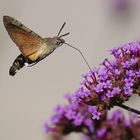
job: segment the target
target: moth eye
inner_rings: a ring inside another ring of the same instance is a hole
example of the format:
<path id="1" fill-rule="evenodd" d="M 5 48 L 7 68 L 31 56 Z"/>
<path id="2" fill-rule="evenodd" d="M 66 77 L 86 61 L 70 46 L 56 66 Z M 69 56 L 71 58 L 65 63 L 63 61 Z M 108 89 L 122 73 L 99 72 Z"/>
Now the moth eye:
<path id="1" fill-rule="evenodd" d="M 59 45 L 63 43 L 60 41 L 56 41 L 56 45 Z"/>

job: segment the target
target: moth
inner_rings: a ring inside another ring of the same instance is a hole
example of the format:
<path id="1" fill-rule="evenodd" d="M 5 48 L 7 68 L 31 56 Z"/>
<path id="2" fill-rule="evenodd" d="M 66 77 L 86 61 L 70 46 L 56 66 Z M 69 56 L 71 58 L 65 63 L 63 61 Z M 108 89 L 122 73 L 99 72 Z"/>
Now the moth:
<path id="1" fill-rule="evenodd" d="M 19 69 L 20 69 L 27 64 L 29 65 L 27 66 L 32 66 L 36 64 L 43 59 L 49 55 L 57 48 L 61 46 L 65 43 L 65 40 L 61 38 L 67 35 L 70 33 L 63 34 L 65 35 L 60 35 L 61 32 L 66 23 L 64 23 L 59 32 L 58 35 L 52 38 L 43 38 L 25 26 L 17 20 L 9 16 L 3 16 L 3 19 L 4 25 L 8 33 L 11 38 L 15 43 L 18 47 L 21 52 L 22 53 L 18 56 L 17 57 L 10 68 L 9 73 L 12 76 L 14 76 Z"/>
<path id="2" fill-rule="evenodd" d="M 80 52 L 85 61 L 90 69 L 91 70 L 85 58 L 80 50 L 73 46 L 65 42 L 65 40 L 61 37 L 63 37 L 69 34 L 69 32 L 65 34 L 61 35 L 60 34 L 66 23 L 63 24 L 58 33 L 57 36 L 45 38 L 43 38 L 25 26 L 17 20 L 9 16 L 3 16 L 3 22 L 6 29 L 9 35 L 13 41 L 18 47 L 21 53 L 21 54 L 17 56 L 17 57 L 13 63 L 9 70 L 9 75 L 14 76 L 17 72 L 19 70 L 25 66 L 26 65 L 29 67 L 34 65 L 52 53 L 57 48 L 65 44 Z"/>

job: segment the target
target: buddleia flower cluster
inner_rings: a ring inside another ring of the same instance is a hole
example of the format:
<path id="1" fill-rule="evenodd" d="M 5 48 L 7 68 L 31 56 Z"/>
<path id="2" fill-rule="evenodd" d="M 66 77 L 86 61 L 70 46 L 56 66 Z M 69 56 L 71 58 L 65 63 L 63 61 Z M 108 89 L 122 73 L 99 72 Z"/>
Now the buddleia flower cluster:
<path id="1" fill-rule="evenodd" d="M 86 133 L 93 133 L 94 130 L 93 125 L 93 121 L 91 113 L 88 113 L 94 110 L 94 107 L 86 105 L 87 104 L 77 104 L 77 103 L 73 101 L 72 96 L 68 95 L 66 97 L 68 101 L 68 104 L 64 105 L 59 105 L 55 108 L 54 112 L 55 112 L 53 116 L 51 117 L 51 121 L 52 123 L 51 128 L 46 122 L 44 126 L 46 132 L 53 132 L 57 134 L 64 134 L 64 135 L 68 134 L 73 131 L 77 132 L 81 132 L 85 130 L 88 132 Z"/>
<path id="2" fill-rule="evenodd" d="M 92 117 L 91 112 L 96 111 L 96 108 L 92 106 L 89 106 L 85 104 L 77 104 L 73 102 L 71 97 L 69 95 L 68 100 L 68 104 L 64 105 L 59 105 L 55 108 L 55 112 L 51 119 L 51 124 L 49 124 L 45 123 L 44 127 L 45 131 L 46 132 L 52 135 L 62 136 L 67 135 L 73 132 L 82 133 L 83 135 L 83 140 L 129 140 L 133 139 L 138 140 L 140 139 L 140 120 L 136 115 L 132 114 L 130 114 L 128 118 L 126 118 L 122 111 L 118 110 L 113 112 L 110 118 L 105 112 L 101 120 L 94 120 Z"/>
<path id="3" fill-rule="evenodd" d="M 100 64 L 98 68 L 93 68 L 93 70 L 83 75 L 84 79 L 81 83 L 82 86 L 78 89 L 75 93 L 76 102 L 80 104 L 83 103 L 94 106 L 97 110 L 92 112 L 93 118 L 94 119 L 99 119 L 102 115 L 103 114 L 112 107 L 115 106 L 121 106 L 124 102 L 129 100 L 130 97 L 134 94 L 140 95 L 140 42 L 133 42 L 125 45 L 121 45 L 117 47 L 110 51 L 114 58 L 113 60 L 106 59 Z"/>
<path id="4" fill-rule="evenodd" d="M 72 95 L 67 95 L 68 104 L 63 105 L 59 105 L 55 108 L 54 112 L 55 112 L 51 119 L 52 124 L 45 123 L 44 127 L 46 132 L 53 134 L 57 134 L 57 136 L 61 136 L 70 134 L 72 132 L 77 132 L 82 133 L 85 140 L 132 140 L 130 139 L 140 140 L 140 119 L 135 115 L 130 115 L 128 119 L 126 119 L 124 114 L 120 111 L 114 112 L 111 117 L 108 117 L 108 112 L 112 107 L 117 106 L 122 107 L 130 111 L 140 114 L 140 111 L 127 107 L 123 105 L 124 102 L 129 100 L 130 97 L 134 94 L 140 95 L 140 42 L 133 42 L 125 45 L 121 45 L 111 50 L 110 52 L 113 57 L 113 60 L 106 59 L 96 68 L 94 68 L 89 72 L 83 75 L 83 80 L 79 89 L 75 91 Z"/>

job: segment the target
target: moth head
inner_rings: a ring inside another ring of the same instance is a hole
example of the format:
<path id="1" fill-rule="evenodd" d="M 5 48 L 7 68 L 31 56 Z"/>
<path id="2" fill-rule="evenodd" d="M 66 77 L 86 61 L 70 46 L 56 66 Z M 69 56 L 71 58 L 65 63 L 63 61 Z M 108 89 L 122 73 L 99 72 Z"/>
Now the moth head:
<path id="1" fill-rule="evenodd" d="M 65 35 L 71 34 L 69 32 L 65 34 L 60 35 L 60 34 L 66 23 L 64 21 L 64 23 L 60 29 L 57 35 L 57 36 L 54 37 L 53 40 L 56 47 L 56 48 L 62 46 L 65 42 L 65 40 L 61 37 L 67 36 Z"/>
<path id="2" fill-rule="evenodd" d="M 56 48 L 62 46 L 65 42 L 65 40 L 61 38 L 56 36 L 56 37 L 53 38 L 54 46 L 55 44 Z"/>

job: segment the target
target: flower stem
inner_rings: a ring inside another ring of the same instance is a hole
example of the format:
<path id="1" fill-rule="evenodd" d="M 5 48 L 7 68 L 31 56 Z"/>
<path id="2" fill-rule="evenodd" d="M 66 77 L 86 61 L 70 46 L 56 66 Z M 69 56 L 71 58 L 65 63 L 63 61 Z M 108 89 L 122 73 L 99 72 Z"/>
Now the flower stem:
<path id="1" fill-rule="evenodd" d="M 140 115 L 140 111 L 137 110 L 127 106 L 123 104 L 117 104 L 115 105 L 124 109 L 135 113 L 139 115 Z"/>

